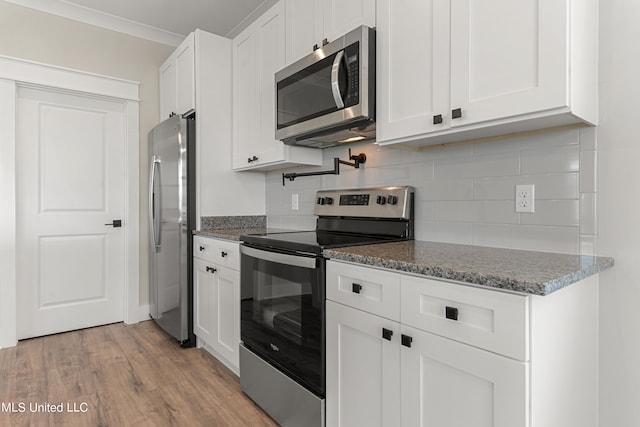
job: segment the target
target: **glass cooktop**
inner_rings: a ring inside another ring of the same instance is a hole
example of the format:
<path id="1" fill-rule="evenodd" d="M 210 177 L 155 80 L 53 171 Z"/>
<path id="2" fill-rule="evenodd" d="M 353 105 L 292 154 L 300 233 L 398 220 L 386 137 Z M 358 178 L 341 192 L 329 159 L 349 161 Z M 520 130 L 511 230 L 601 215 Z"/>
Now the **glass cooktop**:
<path id="1" fill-rule="evenodd" d="M 286 232 L 255 234 L 250 234 L 241 236 L 240 240 L 247 243 L 272 248 L 321 254 L 323 249 L 387 242 L 397 240 L 397 238 L 389 237 L 326 232 L 318 231 L 293 231 Z"/>

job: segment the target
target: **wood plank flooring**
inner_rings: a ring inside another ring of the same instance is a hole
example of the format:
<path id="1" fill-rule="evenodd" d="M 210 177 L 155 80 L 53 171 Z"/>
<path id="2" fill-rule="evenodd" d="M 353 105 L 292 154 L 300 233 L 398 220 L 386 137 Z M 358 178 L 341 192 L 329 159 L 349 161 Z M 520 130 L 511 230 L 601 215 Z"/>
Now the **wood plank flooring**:
<path id="1" fill-rule="evenodd" d="M 21 341 L 16 347 L 0 350 L 0 426 L 209 426 L 278 426 L 266 414 L 241 392 L 237 377 L 205 351 L 195 348 L 183 349 L 150 320 L 134 325 L 120 323 Z M 52 407 L 58 408 L 61 403 L 63 412 L 52 412 Z"/>

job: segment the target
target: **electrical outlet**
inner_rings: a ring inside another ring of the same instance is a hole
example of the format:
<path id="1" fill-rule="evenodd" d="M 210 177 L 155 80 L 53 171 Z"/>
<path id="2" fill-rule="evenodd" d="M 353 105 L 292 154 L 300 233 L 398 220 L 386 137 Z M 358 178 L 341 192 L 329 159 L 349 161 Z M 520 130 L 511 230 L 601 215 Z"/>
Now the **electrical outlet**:
<path id="1" fill-rule="evenodd" d="M 291 209 L 294 211 L 298 211 L 299 209 L 299 195 L 297 194 L 292 194 L 291 201 Z"/>
<path id="2" fill-rule="evenodd" d="M 535 213 L 535 185 L 516 185 L 515 196 L 515 211 L 518 213 Z"/>

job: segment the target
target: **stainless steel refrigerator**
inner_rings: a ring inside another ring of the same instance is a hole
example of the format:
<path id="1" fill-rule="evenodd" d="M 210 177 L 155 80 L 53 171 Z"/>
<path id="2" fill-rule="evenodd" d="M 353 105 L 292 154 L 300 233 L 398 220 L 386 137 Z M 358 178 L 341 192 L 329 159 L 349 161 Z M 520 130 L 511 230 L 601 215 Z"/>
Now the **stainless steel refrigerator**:
<path id="1" fill-rule="evenodd" d="M 149 202 L 150 241 L 149 272 L 149 287 L 150 317 L 184 347 L 196 345 L 193 333 L 192 239 L 192 231 L 195 227 L 195 118 L 184 118 L 178 115 L 174 115 L 151 130 L 148 136 L 150 169 Z"/>

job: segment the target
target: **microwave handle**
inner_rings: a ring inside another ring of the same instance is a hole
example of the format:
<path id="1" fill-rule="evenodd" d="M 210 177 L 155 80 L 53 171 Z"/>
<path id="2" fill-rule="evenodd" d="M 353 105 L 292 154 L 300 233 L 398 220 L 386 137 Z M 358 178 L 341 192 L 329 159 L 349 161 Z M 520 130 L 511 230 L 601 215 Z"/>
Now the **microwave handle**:
<path id="1" fill-rule="evenodd" d="M 337 53 L 337 54 L 333 62 L 331 73 L 331 86 L 332 92 L 336 105 L 339 110 L 344 108 L 344 103 L 340 92 L 339 81 L 338 79 L 339 75 L 340 68 L 342 64 L 342 60 L 344 55 L 344 51 L 342 50 Z"/>

